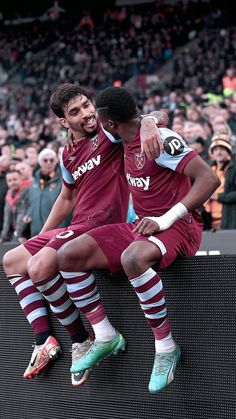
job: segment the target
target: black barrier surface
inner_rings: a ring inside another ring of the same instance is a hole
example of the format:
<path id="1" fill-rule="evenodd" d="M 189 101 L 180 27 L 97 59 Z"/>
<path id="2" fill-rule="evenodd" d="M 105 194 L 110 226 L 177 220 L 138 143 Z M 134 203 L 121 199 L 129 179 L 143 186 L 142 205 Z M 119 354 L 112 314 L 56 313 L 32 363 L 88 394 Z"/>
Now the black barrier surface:
<path id="1" fill-rule="evenodd" d="M 31 357 L 33 339 L 30 327 L 24 317 L 14 291 L 8 283 L 1 267 L 0 278 L 0 384 L 0 419 L 97 419 L 170 419 L 174 418 L 189 419 L 235 419 L 235 300 L 236 256 L 207 256 L 203 258 L 196 257 L 179 260 L 166 272 L 161 275 L 164 284 L 167 303 L 174 336 L 182 350 L 182 358 L 177 370 L 175 380 L 164 392 L 154 395 L 149 394 L 147 388 L 154 357 L 154 339 L 138 305 L 134 292 L 124 275 L 117 275 L 113 280 L 97 275 L 97 282 L 110 319 L 118 330 L 123 333 L 127 340 L 127 351 L 123 354 L 105 359 L 99 366 L 95 367 L 88 382 L 80 388 L 71 387 L 69 370 L 71 361 L 69 337 L 56 320 L 52 319 L 54 333 L 62 344 L 63 354 L 46 373 L 27 382 L 21 377 Z"/>

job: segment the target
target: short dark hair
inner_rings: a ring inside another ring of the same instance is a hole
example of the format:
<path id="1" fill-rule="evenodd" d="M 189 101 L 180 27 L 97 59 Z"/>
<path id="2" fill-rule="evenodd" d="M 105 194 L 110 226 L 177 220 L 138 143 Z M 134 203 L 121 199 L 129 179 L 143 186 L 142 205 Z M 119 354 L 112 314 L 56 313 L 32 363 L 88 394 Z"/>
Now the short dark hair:
<path id="1" fill-rule="evenodd" d="M 195 137 L 192 137 L 188 143 L 189 144 L 197 143 L 202 145 L 204 148 L 205 143 L 204 139 L 202 137 L 198 136 L 193 136 Z"/>
<path id="2" fill-rule="evenodd" d="M 19 171 L 15 169 L 10 169 L 12 170 L 8 170 L 6 173 L 6 175 L 14 173 L 17 173 L 20 177 L 21 175 L 20 171 Z"/>
<path id="3" fill-rule="evenodd" d="M 64 83 L 59 85 L 58 85 L 53 92 L 50 97 L 50 104 L 51 108 L 55 115 L 59 118 L 63 118 L 64 116 L 64 110 L 65 106 L 67 106 L 69 102 L 77 96 L 81 96 L 82 95 L 86 96 L 89 100 L 91 100 L 90 96 L 87 91 L 83 88 L 75 84 L 69 83 Z"/>
<path id="4" fill-rule="evenodd" d="M 139 115 L 135 101 L 132 95 L 126 89 L 119 87 L 108 87 L 98 93 L 95 101 L 96 107 L 98 112 L 102 112 L 105 117 L 121 122 L 126 122 L 138 116 Z"/>

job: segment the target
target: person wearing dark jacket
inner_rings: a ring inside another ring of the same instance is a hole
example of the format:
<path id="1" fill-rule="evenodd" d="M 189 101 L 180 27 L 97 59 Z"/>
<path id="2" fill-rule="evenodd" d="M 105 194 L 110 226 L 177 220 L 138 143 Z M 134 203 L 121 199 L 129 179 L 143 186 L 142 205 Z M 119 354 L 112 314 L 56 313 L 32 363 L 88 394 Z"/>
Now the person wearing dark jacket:
<path id="1" fill-rule="evenodd" d="M 27 191 L 28 195 L 28 206 L 24 220 L 25 223 L 30 223 L 31 237 L 37 235 L 41 230 L 50 212 L 53 205 L 61 190 L 62 180 L 61 170 L 57 163 L 57 157 L 55 152 L 51 149 L 45 149 L 39 153 L 38 159 L 40 167 L 40 169 L 35 173 L 32 185 Z M 66 220 L 58 227 L 63 227 L 67 225 Z"/>
<path id="2" fill-rule="evenodd" d="M 11 170 L 6 173 L 6 178 L 8 189 L 5 199 L 4 213 L 3 224 L 1 235 L 1 242 L 10 241 L 16 241 L 23 236 L 23 227 L 24 229 L 23 217 L 25 213 L 25 208 L 24 203 L 21 197 L 22 186 L 21 185 L 22 180 L 19 172 L 15 170 Z"/>
<path id="3" fill-rule="evenodd" d="M 222 209 L 222 218 L 221 229 L 236 229 L 236 160 L 231 160 L 228 165 L 225 178 L 225 183 L 224 192 L 218 194 L 218 199 L 222 204 L 223 208 Z"/>
<path id="4" fill-rule="evenodd" d="M 0 157 L 0 232 L 1 232 L 3 224 L 4 213 L 5 197 L 8 189 L 6 179 L 6 171 L 8 170 L 9 166 L 9 157 L 2 155 Z"/>
<path id="5" fill-rule="evenodd" d="M 207 214 L 209 214 L 211 219 L 211 223 L 210 227 L 215 230 L 224 229 L 236 229 L 236 162 L 233 158 L 232 153 L 232 145 L 229 138 L 226 134 L 219 132 L 214 135 L 209 149 L 213 159 L 212 168 L 220 178 L 221 184 L 214 194 L 211 197 L 204 205 Z"/>

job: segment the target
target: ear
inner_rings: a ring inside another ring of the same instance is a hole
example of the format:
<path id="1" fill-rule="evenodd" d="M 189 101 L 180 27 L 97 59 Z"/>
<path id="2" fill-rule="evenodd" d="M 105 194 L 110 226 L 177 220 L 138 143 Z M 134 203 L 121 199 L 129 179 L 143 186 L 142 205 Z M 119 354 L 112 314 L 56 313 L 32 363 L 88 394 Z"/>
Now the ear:
<path id="1" fill-rule="evenodd" d="M 59 119 L 61 124 L 64 128 L 65 128 L 69 129 L 70 127 L 66 119 L 65 118 L 61 118 Z"/>
<path id="2" fill-rule="evenodd" d="M 108 119 L 108 123 L 111 129 L 117 129 L 118 127 L 118 123 L 114 120 Z"/>

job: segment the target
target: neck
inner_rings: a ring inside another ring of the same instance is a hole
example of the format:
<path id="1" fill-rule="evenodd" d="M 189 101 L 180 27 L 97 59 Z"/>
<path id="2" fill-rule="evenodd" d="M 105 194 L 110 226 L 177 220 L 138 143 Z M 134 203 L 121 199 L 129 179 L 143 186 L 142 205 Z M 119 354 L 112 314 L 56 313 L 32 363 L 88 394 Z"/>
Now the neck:
<path id="1" fill-rule="evenodd" d="M 85 133 L 77 132 L 72 132 L 74 139 L 76 143 L 80 141 L 86 137 L 86 134 Z"/>
<path id="2" fill-rule="evenodd" d="M 119 134 L 122 139 L 123 142 L 126 143 L 130 143 L 134 137 L 138 129 L 140 128 L 141 124 L 141 117 L 139 116 L 135 118 L 126 123 L 121 124 L 120 127 Z"/>
<path id="3" fill-rule="evenodd" d="M 81 141 L 85 139 L 89 139 L 95 136 L 97 132 L 97 130 L 92 131 L 94 132 L 88 133 L 72 132 L 75 142 L 76 143 Z"/>

